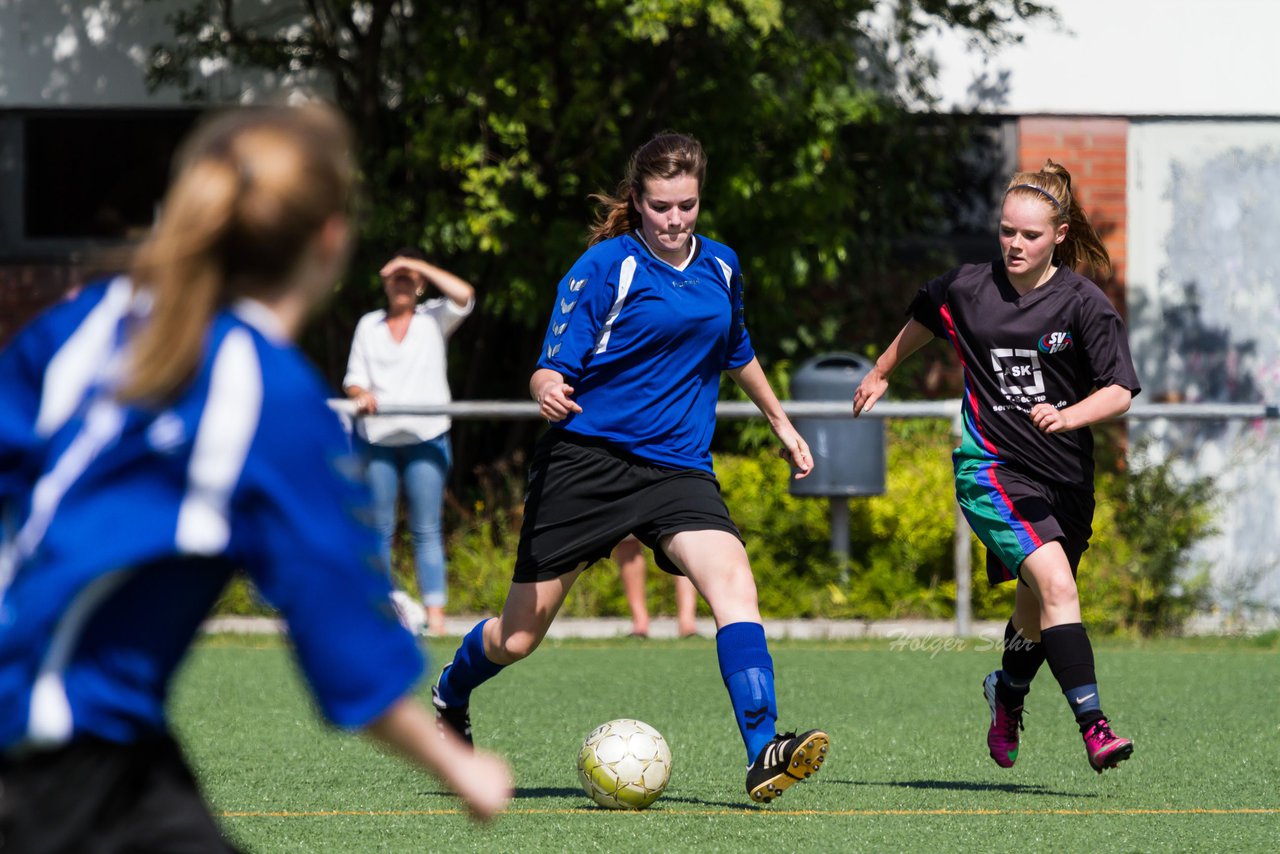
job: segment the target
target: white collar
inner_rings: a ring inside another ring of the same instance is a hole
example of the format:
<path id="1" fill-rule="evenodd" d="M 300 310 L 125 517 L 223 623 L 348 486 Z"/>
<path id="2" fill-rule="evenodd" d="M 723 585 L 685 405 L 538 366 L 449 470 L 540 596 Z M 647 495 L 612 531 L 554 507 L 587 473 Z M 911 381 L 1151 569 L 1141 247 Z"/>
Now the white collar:
<path id="1" fill-rule="evenodd" d="M 697 237 L 693 234 L 690 235 L 689 251 L 686 257 L 680 264 L 676 265 L 666 261 L 648 244 L 641 230 L 637 230 L 633 233 L 650 252 L 657 259 L 679 271 L 683 271 L 689 264 L 695 255 L 697 247 Z"/>
<path id="2" fill-rule="evenodd" d="M 234 301 L 230 307 L 232 312 L 240 319 L 274 342 L 281 344 L 288 343 L 289 339 L 279 318 L 270 308 L 260 301 L 247 297 L 241 297 Z"/>

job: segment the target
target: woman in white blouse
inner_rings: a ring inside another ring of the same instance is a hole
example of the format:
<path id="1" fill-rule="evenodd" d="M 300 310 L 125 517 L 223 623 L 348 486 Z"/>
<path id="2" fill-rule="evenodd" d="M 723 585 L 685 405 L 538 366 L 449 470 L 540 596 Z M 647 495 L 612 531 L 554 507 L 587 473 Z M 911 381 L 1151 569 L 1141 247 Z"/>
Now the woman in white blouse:
<path id="1" fill-rule="evenodd" d="M 387 298 L 387 308 L 367 313 L 356 326 L 343 388 L 361 415 L 377 413 L 380 406 L 439 404 L 452 400 L 446 373 L 446 340 L 474 307 L 474 289 L 468 282 L 428 262 L 417 248 L 401 248 L 380 271 Z M 388 573 L 391 569 L 391 546 L 395 530 L 397 501 L 402 483 L 407 501 L 407 518 L 414 545 L 415 566 L 423 605 L 426 609 L 428 632 L 444 634 L 444 607 L 447 600 L 442 525 L 443 494 L 451 462 L 450 419 L 443 415 L 383 415 L 358 420 L 355 437 L 367 463 L 367 479 L 374 495 L 377 526 L 383 537 L 383 553 Z M 441 296 L 420 302 L 430 284 Z"/>

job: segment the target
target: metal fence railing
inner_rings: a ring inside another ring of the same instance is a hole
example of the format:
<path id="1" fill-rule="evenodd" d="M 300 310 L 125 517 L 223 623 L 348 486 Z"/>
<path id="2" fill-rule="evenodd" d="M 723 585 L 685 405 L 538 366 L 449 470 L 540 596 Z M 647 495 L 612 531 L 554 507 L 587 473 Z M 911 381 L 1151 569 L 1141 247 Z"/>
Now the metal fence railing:
<path id="1" fill-rule="evenodd" d="M 1235 421 L 1280 420 L 1280 405 L 1268 403 L 1148 403 L 1135 405 L 1123 416 L 1122 420 Z M 447 415 L 456 420 L 530 420 L 540 418 L 537 404 L 532 401 L 475 400 L 436 405 L 385 405 L 379 407 L 378 415 Z M 970 636 L 972 628 L 972 570 L 970 565 L 969 528 L 960 508 L 956 504 L 953 567 L 956 583 L 956 636 Z M 948 399 L 937 401 L 880 401 L 862 418 L 920 418 L 945 419 L 951 422 L 953 435 L 960 436 L 961 399 Z M 851 418 L 851 401 L 790 401 L 781 402 L 790 418 Z M 723 420 L 746 420 L 763 417 L 753 403 L 745 401 L 720 401 L 717 406 L 717 418 Z M 331 399 L 330 408 L 348 417 L 355 417 L 354 403 L 345 399 Z M 847 525 L 847 499 L 832 498 L 832 524 L 837 524 L 843 506 Z"/>

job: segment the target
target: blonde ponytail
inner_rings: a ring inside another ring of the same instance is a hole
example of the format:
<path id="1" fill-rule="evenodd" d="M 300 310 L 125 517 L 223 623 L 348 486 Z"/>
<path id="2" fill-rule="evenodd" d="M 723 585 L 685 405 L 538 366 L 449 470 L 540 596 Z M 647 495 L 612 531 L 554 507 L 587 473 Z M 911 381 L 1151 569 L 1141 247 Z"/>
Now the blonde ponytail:
<path id="1" fill-rule="evenodd" d="M 162 401 L 171 398 L 192 378 L 200 361 L 206 331 L 221 302 L 225 275 L 220 250 L 232 221 L 240 180 L 235 168 L 228 163 L 210 159 L 195 164 L 178 179 L 166 197 L 164 213 L 153 236 L 139 250 L 132 269 L 133 281 L 145 284 L 153 302 L 147 323 L 132 342 L 129 376 L 119 395 L 126 401 Z"/>
<path id="2" fill-rule="evenodd" d="M 1109 277 L 1114 270 L 1107 249 L 1071 190 L 1071 175 L 1065 167 L 1049 159 L 1039 172 L 1018 172 L 1009 181 L 1006 196 L 1019 196 L 1038 200 L 1049 206 L 1053 214 L 1051 221 L 1055 227 L 1064 223 L 1068 225 L 1067 236 L 1055 251 L 1056 261 L 1074 271 L 1085 265 L 1096 276 Z"/>
<path id="3" fill-rule="evenodd" d="M 131 337 L 128 373 L 119 393 L 123 401 L 159 404 L 176 397 L 199 369 L 208 328 L 216 312 L 240 296 L 269 298 L 293 286 L 291 275 L 314 236 L 331 216 L 347 213 L 354 180 L 350 131 L 344 120 L 331 109 L 313 104 L 304 106 L 241 110 L 217 116 L 194 134 L 179 153 L 177 174 L 164 200 L 157 226 L 137 252 L 131 273 L 135 284 L 150 293 L 152 308 L 143 326 Z"/>

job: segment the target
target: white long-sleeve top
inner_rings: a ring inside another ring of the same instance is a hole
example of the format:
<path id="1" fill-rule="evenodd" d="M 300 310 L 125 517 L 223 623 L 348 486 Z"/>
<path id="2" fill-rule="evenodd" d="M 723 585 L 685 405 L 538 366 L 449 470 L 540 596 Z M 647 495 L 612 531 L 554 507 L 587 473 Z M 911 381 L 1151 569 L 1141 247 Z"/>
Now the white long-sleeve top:
<path id="1" fill-rule="evenodd" d="M 418 305 L 403 341 L 396 342 L 386 322 L 386 311 L 381 309 L 365 314 L 358 323 L 354 335 L 343 387 L 358 386 L 371 392 L 379 406 L 439 404 L 452 401 L 446 370 L 446 341 L 474 308 L 474 298 L 462 307 L 445 298 L 436 298 Z M 448 416 L 380 415 L 359 419 L 357 429 L 366 440 L 374 444 L 401 445 L 427 441 L 447 431 L 451 423 Z"/>

